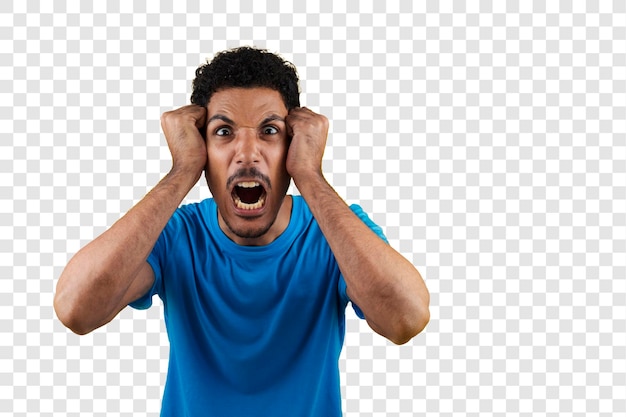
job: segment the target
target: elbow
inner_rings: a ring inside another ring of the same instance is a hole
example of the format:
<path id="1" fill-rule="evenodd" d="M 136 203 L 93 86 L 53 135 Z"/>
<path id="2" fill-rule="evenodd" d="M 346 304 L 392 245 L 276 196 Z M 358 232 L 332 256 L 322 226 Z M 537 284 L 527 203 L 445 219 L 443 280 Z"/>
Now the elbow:
<path id="1" fill-rule="evenodd" d="M 95 292 L 89 290 L 90 286 L 88 283 L 94 280 L 91 276 L 96 275 L 94 272 L 84 272 L 87 268 L 81 267 L 81 262 L 77 262 L 78 255 L 76 255 L 68 264 L 62 273 L 57 283 L 53 301 L 53 306 L 56 316 L 63 325 L 77 335 L 85 335 L 100 327 L 97 323 L 100 309 L 97 301 L 91 294 Z"/>
<path id="2" fill-rule="evenodd" d="M 427 288 L 423 285 L 420 291 L 404 299 L 404 308 L 401 310 L 397 320 L 393 338 L 388 338 L 395 344 L 402 345 L 408 342 L 424 330 L 430 321 L 430 294 Z M 417 271 L 418 278 L 418 282 L 424 282 Z"/>
<path id="3" fill-rule="evenodd" d="M 60 301 L 58 296 L 55 296 L 54 303 L 54 309 L 58 319 L 60 320 L 63 325 L 73 332 L 78 335 L 84 335 L 90 332 L 90 331 L 81 321 L 77 316 L 77 314 L 73 313 L 71 308 L 69 308 Z"/>
<path id="4" fill-rule="evenodd" d="M 90 333 L 93 329 L 92 327 L 88 326 L 84 319 L 84 314 L 81 314 L 68 297 L 64 296 L 62 292 L 57 291 L 54 297 L 53 307 L 58 319 L 60 320 L 62 324 L 77 335 L 84 335 Z"/>
<path id="5" fill-rule="evenodd" d="M 400 319 L 396 329 L 392 337 L 388 337 L 390 341 L 397 345 L 404 345 L 424 330 L 430 320 L 430 313 L 428 304 L 425 304 L 418 307 L 410 313 L 405 315 L 404 318 Z"/>
<path id="6" fill-rule="evenodd" d="M 393 343 L 397 345 L 403 345 L 407 343 L 424 330 L 429 321 L 429 313 L 426 317 L 422 317 L 417 321 L 413 323 L 405 325 L 396 332 L 393 337 L 390 337 L 389 340 Z"/>

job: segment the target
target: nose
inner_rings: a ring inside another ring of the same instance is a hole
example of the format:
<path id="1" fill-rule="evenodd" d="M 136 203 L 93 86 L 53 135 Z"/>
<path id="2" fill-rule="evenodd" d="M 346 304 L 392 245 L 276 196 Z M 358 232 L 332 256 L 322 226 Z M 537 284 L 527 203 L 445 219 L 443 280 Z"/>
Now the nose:
<path id="1" fill-rule="evenodd" d="M 236 160 L 237 164 L 246 166 L 247 165 L 252 165 L 256 164 L 260 161 L 259 140 L 256 129 L 250 128 L 242 128 L 238 133 L 236 141 L 237 141 L 236 154 Z"/>

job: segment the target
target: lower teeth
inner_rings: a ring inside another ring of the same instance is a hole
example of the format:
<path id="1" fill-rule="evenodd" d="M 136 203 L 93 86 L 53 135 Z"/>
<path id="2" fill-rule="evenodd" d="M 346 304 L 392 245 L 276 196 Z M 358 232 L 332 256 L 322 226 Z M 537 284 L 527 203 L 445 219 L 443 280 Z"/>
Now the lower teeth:
<path id="1" fill-rule="evenodd" d="M 264 202 L 266 198 L 262 195 L 256 203 L 246 203 L 242 202 L 240 198 L 236 196 L 235 196 L 234 200 L 237 207 L 244 210 L 254 210 L 263 207 Z"/>

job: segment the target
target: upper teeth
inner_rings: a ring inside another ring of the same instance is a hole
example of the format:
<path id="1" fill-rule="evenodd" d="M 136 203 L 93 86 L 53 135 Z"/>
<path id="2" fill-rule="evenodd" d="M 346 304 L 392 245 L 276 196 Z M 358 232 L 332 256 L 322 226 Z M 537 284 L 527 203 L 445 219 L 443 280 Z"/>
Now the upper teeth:
<path id="1" fill-rule="evenodd" d="M 236 184 L 236 186 L 244 188 L 252 188 L 256 187 L 260 185 L 258 182 L 250 181 L 248 182 L 241 182 Z"/>

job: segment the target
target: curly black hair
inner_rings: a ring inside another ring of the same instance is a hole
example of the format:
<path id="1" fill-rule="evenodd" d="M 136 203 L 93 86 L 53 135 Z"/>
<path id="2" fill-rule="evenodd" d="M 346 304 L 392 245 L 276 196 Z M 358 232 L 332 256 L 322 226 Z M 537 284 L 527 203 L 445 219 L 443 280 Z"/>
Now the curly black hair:
<path id="1" fill-rule="evenodd" d="M 191 103 L 206 106 L 214 93 L 223 89 L 241 87 L 247 88 L 258 87 L 265 87 L 273 89 L 280 93 L 288 110 L 299 106 L 299 80 L 295 66 L 279 56 L 264 49 L 245 46 L 219 52 L 214 58 L 196 69 L 196 77 L 193 81 L 192 88 Z"/>

